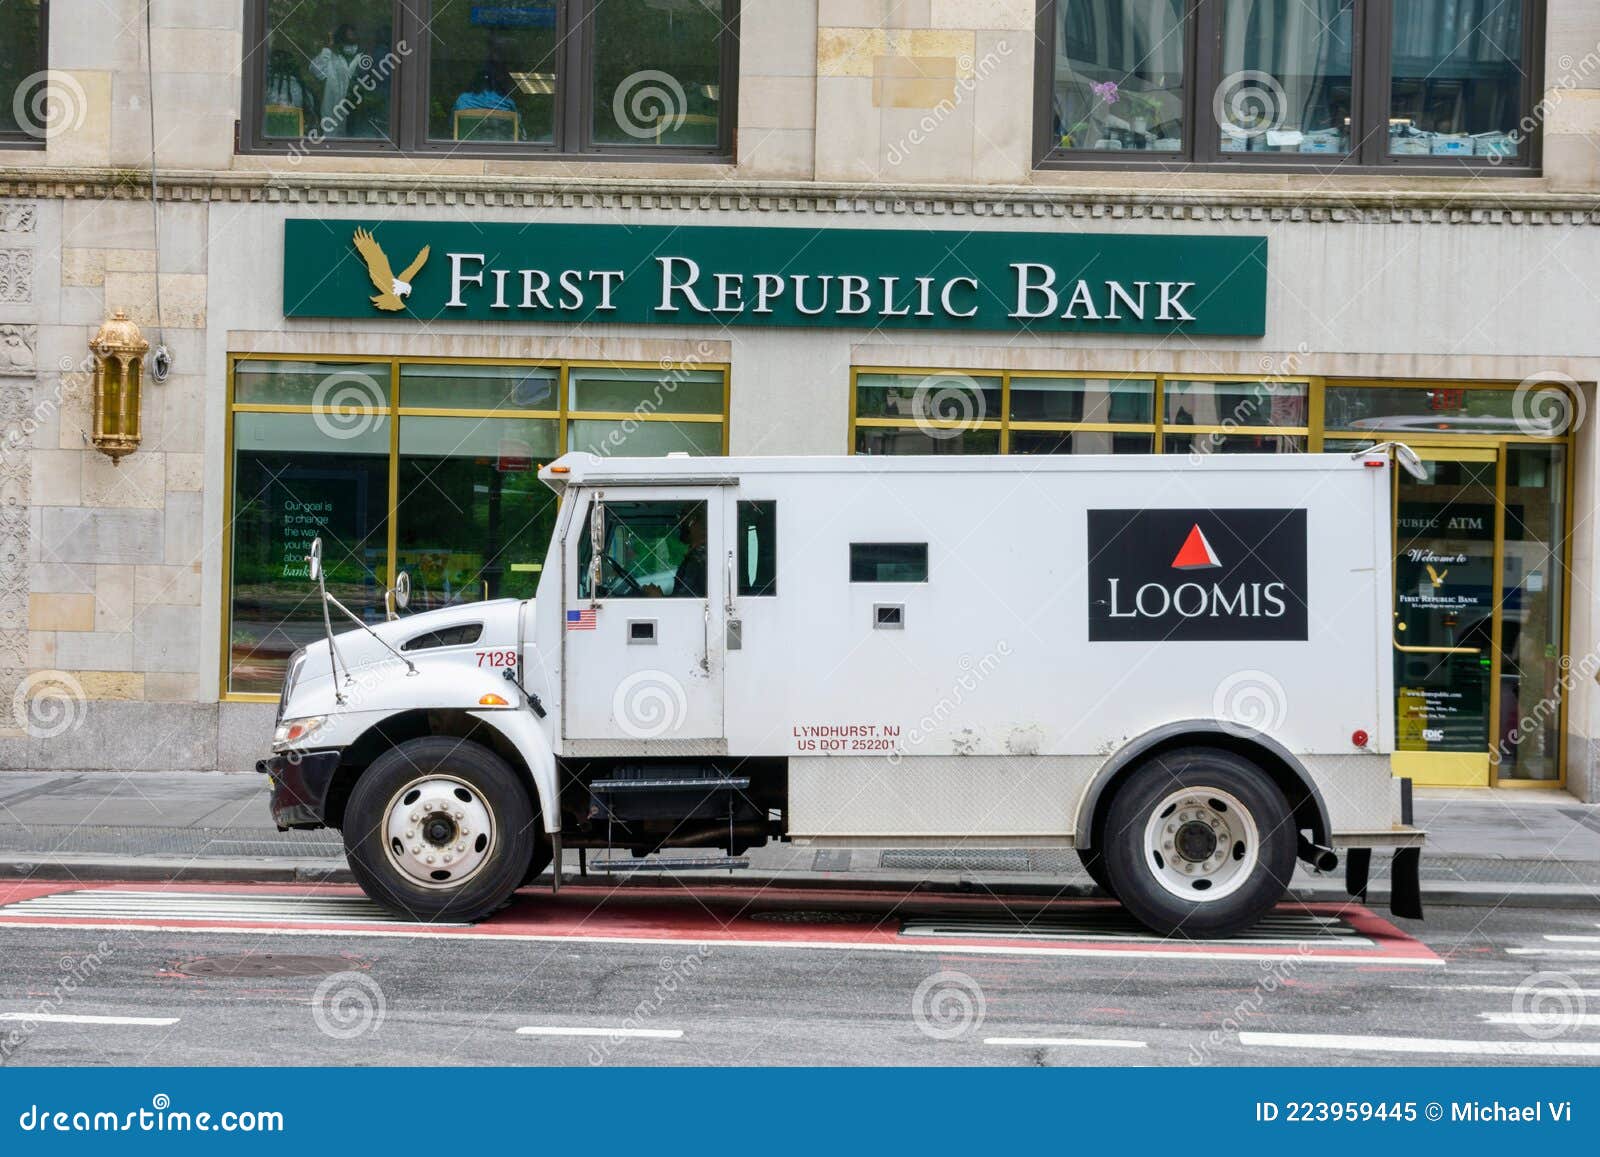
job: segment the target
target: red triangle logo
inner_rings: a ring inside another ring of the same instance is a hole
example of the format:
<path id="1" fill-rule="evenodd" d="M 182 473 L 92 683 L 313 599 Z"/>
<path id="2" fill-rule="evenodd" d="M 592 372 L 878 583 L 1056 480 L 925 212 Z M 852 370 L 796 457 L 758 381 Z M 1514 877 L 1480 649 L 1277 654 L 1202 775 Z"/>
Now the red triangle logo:
<path id="1" fill-rule="evenodd" d="M 1174 569 L 1189 570 L 1220 567 L 1220 563 L 1210 544 L 1196 523 L 1171 564 Z"/>

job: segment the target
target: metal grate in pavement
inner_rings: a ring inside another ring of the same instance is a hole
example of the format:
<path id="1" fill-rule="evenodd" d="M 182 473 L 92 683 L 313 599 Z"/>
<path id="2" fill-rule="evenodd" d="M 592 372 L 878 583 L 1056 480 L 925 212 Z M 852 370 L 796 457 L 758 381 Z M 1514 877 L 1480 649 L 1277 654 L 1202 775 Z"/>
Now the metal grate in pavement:
<path id="1" fill-rule="evenodd" d="M 955 913 L 939 916 L 915 916 L 903 921 L 901 935 L 921 937 L 996 938 L 1040 941 L 1109 941 L 1150 943 L 1164 940 L 1138 924 L 1119 907 L 1033 915 L 1005 913 Z M 1243 945 L 1247 946 L 1316 944 L 1321 947 L 1350 948 L 1374 948 L 1374 942 L 1337 917 L 1275 911 L 1262 919 L 1252 930 L 1236 937 L 1206 942 L 1212 945 Z"/>
<path id="2" fill-rule="evenodd" d="M 61 892 L 0 906 L 0 917 L 11 916 L 150 921 L 254 921 L 277 923 L 307 923 L 414 924 L 394 916 L 363 896 L 321 896 L 193 892 L 99 888 Z"/>
<path id="3" fill-rule="evenodd" d="M 148 826 L 42 825 L 0 824 L 0 855 L 99 854 L 138 856 L 255 857 L 306 859 L 344 859 L 344 847 L 337 833 L 325 830 L 279 832 L 273 828 L 207 828 Z"/>

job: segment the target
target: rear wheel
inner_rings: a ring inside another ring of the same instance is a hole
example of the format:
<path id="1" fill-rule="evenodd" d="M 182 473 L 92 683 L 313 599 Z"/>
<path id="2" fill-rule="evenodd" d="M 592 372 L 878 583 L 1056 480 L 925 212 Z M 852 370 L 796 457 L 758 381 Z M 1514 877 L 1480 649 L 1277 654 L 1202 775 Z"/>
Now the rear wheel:
<path id="1" fill-rule="evenodd" d="M 1156 756 L 1130 776 L 1111 801 L 1102 853 L 1112 890 L 1133 916 L 1158 933 L 1196 939 L 1224 937 L 1250 928 L 1282 899 L 1293 875 L 1297 832 L 1284 794 L 1260 767 L 1230 752 L 1208 748 L 1185 748 Z"/>
<path id="2" fill-rule="evenodd" d="M 536 819 L 528 792 L 513 769 L 499 756 L 475 743 L 440 735 L 412 740 L 383 753 L 357 780 L 346 810 L 344 834 L 350 868 L 368 896 L 397 914 L 416 920 L 476 921 L 502 906 L 523 880 L 533 860 L 538 839 Z"/>

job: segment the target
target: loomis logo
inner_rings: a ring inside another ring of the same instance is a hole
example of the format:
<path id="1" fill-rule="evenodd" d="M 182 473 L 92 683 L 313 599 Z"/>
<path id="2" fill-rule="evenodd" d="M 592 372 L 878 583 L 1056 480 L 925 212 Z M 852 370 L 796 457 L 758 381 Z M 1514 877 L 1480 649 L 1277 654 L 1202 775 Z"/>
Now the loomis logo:
<path id="1" fill-rule="evenodd" d="M 1230 510 L 1090 510 L 1089 515 L 1089 641 L 1255 641 L 1307 639 L 1307 563 L 1306 512 L 1302 509 L 1238 509 Z"/>

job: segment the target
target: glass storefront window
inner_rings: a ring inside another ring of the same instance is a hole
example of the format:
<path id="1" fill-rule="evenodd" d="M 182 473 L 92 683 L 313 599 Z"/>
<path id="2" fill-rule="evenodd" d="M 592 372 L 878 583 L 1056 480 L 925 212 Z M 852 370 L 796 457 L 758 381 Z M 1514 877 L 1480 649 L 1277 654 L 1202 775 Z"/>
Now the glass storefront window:
<path id="1" fill-rule="evenodd" d="M 569 372 L 570 410 L 597 413 L 633 413 L 637 416 L 652 413 L 675 414 L 717 414 L 723 410 L 724 377 L 719 371 L 671 370 L 664 373 L 658 370 L 635 370 L 611 367 L 573 367 Z"/>
<path id="2" fill-rule="evenodd" d="M 1053 141 L 1062 149 L 1177 153 L 1183 149 L 1186 37 L 1183 0 L 1057 0 L 1054 36 L 1055 63 L 1050 112 Z"/>
<path id="3" fill-rule="evenodd" d="M 1009 437 L 1009 452 L 1013 454 L 1105 454 L 1152 453 L 1154 448 L 1153 434 L 1097 431 L 1058 431 L 1012 430 Z"/>
<path id="4" fill-rule="evenodd" d="M 558 388 L 559 370 L 546 366 L 467 365 L 450 364 L 408 363 L 401 366 L 400 402 L 405 408 L 557 411 L 559 407 Z"/>
<path id="5" fill-rule="evenodd" d="M 1260 382 L 1227 382 L 1166 379 L 1164 387 L 1165 422 L 1170 426 L 1183 425 L 1242 427 L 1308 427 L 1307 408 L 1308 386 L 1303 382 L 1264 381 Z"/>
<path id="6" fill-rule="evenodd" d="M 1046 378 L 1013 375 L 1010 384 L 1010 418 L 1013 422 L 1036 421 L 1147 424 L 1153 421 L 1154 403 L 1154 382 L 1149 380 Z"/>
<path id="7" fill-rule="evenodd" d="M 857 426 L 854 452 L 861 454 L 896 455 L 994 454 L 1000 453 L 1000 434 L 998 430 L 973 429 L 952 431 L 932 429 Z"/>
<path id="8" fill-rule="evenodd" d="M 276 695 L 292 651 L 323 635 L 322 618 L 303 561 L 313 537 L 323 536 L 329 589 L 357 613 L 375 621 L 384 615 L 384 591 L 400 568 L 412 577 L 412 611 L 497 597 L 530 597 L 536 592 L 557 506 L 556 495 L 537 479 L 537 470 L 569 448 L 604 454 L 722 453 L 725 435 L 726 374 L 723 369 L 432 362 L 397 359 L 345 362 L 238 357 L 233 363 L 232 415 L 234 446 L 225 692 Z M 574 385 L 570 408 L 559 390 L 563 372 Z M 397 503 L 390 523 L 391 475 Z M 398 375 L 399 398 L 393 398 L 389 383 Z"/>
<path id="9" fill-rule="evenodd" d="M 429 25 L 428 135 L 433 140 L 485 142 L 551 142 L 554 136 L 556 79 L 560 53 L 555 3 L 502 5 L 434 4 Z"/>
<path id="10" fill-rule="evenodd" d="M 349 0 L 338 5 L 291 0 L 268 0 L 266 7 L 266 37 L 259 50 L 265 53 L 264 91 L 259 127 L 262 138 L 282 140 L 387 140 L 392 136 L 390 82 L 399 58 L 394 41 L 392 0 Z"/>
<path id="11" fill-rule="evenodd" d="M 722 80 L 721 70 L 722 0 L 594 0 L 591 18 L 594 41 L 594 65 L 590 127 L 594 143 L 615 146 L 663 145 L 707 148 L 719 142 Z"/>
<path id="12" fill-rule="evenodd" d="M 537 477 L 538 467 L 558 455 L 559 423 L 552 419 L 511 419 L 484 417 L 423 417 L 406 415 L 400 421 L 396 564 L 411 573 L 413 611 L 420 611 L 456 603 L 503 597 L 529 598 L 535 593 L 555 515 L 557 497 Z"/>
<path id="13" fill-rule="evenodd" d="M 1172 454 L 1205 455 L 1214 454 L 1265 454 L 1306 452 L 1308 440 L 1302 436 L 1267 433 L 1233 433 L 1205 432 L 1174 434 L 1169 427 L 1165 439 L 1165 453 Z"/>
<path id="14" fill-rule="evenodd" d="M 240 361 L 235 370 L 234 400 L 236 404 L 295 405 L 334 410 L 357 408 L 387 410 L 390 404 L 390 368 L 387 362 L 350 362 L 270 361 Z"/>
<path id="15" fill-rule="evenodd" d="M 1564 432 L 1553 425 L 1546 430 L 1536 426 L 1525 431 L 1519 426 L 1514 407 L 1515 392 L 1510 389 L 1467 388 L 1441 383 L 1418 387 L 1380 386 L 1362 387 L 1329 385 L 1326 390 L 1325 423 L 1329 430 L 1364 431 L 1424 434 L 1440 432 L 1492 434 L 1542 433 L 1550 437 Z"/>
<path id="16" fill-rule="evenodd" d="M 1226 0 L 1221 10 L 1221 84 L 1215 101 L 1221 151 L 1234 152 L 1344 155 L 1350 151 L 1354 0 Z"/>
<path id="17" fill-rule="evenodd" d="M 1561 707 L 1573 677 L 1583 676 L 1563 663 L 1564 568 L 1566 447 L 1557 445 L 1507 445 L 1501 614 L 1500 694 L 1496 757 L 1498 778 L 1554 781 L 1560 778 Z"/>
<path id="18" fill-rule="evenodd" d="M 230 607 L 228 639 L 229 689 L 236 692 L 277 693 L 292 652 L 324 635 L 321 610 L 304 561 L 313 538 L 322 536 L 328 590 L 352 608 L 381 605 L 386 559 L 390 418 L 372 415 L 358 426 L 332 426 L 322 414 L 239 413 L 234 416 L 234 499 L 231 524 Z"/>
<path id="19" fill-rule="evenodd" d="M 1000 378 L 955 373 L 863 373 L 857 375 L 856 400 L 858 417 L 892 418 L 908 422 L 932 422 L 945 421 L 965 424 L 999 420 L 1002 413 L 1002 383 Z"/>
<path id="20" fill-rule="evenodd" d="M 46 70 L 46 47 L 45 9 L 39 0 L 8 0 L 0 5 L 0 143 L 9 139 L 21 142 L 42 141 L 51 126 L 43 119 L 49 105 L 40 75 Z"/>
<path id="21" fill-rule="evenodd" d="M 1388 151 L 1391 156 L 1515 157 L 1518 151 L 1517 127 L 1523 112 L 1523 14 L 1520 0 L 1412 0 L 1395 6 L 1392 36 Z"/>

